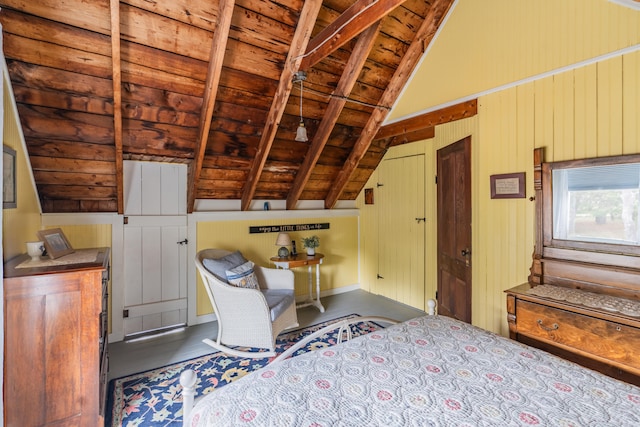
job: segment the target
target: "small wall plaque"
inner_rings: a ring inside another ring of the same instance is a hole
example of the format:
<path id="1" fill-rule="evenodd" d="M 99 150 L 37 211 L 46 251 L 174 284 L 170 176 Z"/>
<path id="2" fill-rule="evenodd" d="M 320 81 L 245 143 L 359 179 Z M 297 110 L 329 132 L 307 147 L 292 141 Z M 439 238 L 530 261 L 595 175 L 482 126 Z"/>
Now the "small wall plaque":
<path id="1" fill-rule="evenodd" d="M 491 198 L 494 199 L 517 198 L 525 198 L 525 172 L 519 172 L 521 173 L 502 174 L 490 176 Z"/>

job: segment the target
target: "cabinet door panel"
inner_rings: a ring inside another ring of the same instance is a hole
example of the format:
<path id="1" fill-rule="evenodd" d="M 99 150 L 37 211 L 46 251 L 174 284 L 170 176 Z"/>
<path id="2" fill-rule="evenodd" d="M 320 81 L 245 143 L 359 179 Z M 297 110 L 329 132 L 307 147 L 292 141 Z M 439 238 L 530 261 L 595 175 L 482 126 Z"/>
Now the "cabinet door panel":
<path id="1" fill-rule="evenodd" d="M 81 370 L 77 368 L 82 365 L 81 329 L 69 325 L 81 325 L 82 320 L 80 316 L 81 298 L 80 289 L 68 292 L 51 294 L 46 297 L 45 318 L 45 345 L 42 353 L 46 372 L 45 383 L 46 395 L 53 396 L 63 394 L 67 398 L 57 401 L 55 405 L 46 405 L 47 412 L 46 417 L 47 421 L 61 420 L 71 417 L 79 412 L 78 408 L 82 408 L 82 397 Z"/>

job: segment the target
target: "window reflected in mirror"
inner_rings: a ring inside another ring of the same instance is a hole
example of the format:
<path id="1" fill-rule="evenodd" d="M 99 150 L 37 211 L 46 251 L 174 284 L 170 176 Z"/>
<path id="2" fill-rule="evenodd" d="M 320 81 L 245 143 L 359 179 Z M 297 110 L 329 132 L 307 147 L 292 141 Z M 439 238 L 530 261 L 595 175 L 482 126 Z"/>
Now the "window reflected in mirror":
<path id="1" fill-rule="evenodd" d="M 630 245 L 640 245 L 640 227 L 638 215 L 640 200 L 640 163 L 595 166 L 553 170 L 553 238 L 555 239 Z"/>

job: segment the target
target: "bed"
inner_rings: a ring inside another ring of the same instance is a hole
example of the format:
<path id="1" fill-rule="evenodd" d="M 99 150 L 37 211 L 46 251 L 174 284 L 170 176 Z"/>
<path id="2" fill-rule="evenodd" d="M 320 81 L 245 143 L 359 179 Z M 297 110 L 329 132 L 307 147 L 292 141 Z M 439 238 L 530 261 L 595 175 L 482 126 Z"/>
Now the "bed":
<path id="1" fill-rule="evenodd" d="M 640 388 L 605 376 L 531 347 L 444 316 L 425 316 L 403 322 L 331 347 L 276 361 L 202 398 L 192 410 L 186 409 L 185 425 L 192 426 L 447 426 L 519 426 L 523 425 L 590 426 L 640 426 Z"/>

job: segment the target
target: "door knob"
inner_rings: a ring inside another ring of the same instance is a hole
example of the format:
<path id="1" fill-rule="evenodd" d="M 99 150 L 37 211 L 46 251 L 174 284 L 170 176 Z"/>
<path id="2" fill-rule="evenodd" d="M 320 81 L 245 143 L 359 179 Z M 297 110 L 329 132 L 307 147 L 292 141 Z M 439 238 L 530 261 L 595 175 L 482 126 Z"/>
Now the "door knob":
<path id="1" fill-rule="evenodd" d="M 465 257 L 470 255 L 471 254 L 470 249 L 466 248 L 461 251 L 461 256 Z"/>

